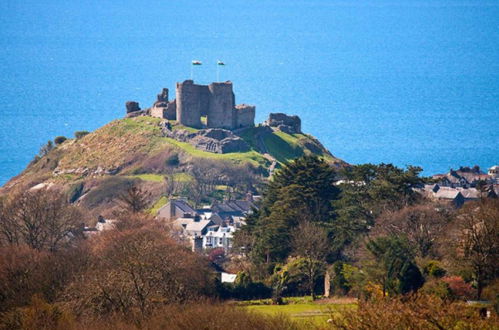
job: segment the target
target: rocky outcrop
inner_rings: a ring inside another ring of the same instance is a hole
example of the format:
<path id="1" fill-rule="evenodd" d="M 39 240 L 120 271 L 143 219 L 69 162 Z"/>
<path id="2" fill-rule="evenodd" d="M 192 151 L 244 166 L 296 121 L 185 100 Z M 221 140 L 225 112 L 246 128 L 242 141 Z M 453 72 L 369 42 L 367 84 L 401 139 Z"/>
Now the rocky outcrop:
<path id="1" fill-rule="evenodd" d="M 241 138 L 233 133 L 229 130 L 216 128 L 212 129 L 205 129 L 194 132 L 181 129 L 175 130 L 169 130 L 165 125 L 165 135 L 178 141 L 186 142 L 192 145 L 196 148 L 203 151 L 222 154 L 236 152 L 245 152 L 250 150 L 250 146 Z"/>
<path id="2" fill-rule="evenodd" d="M 290 134 L 301 133 L 301 120 L 297 115 L 290 116 L 283 113 L 271 113 L 268 120 L 263 124 L 271 127 L 276 128 L 286 133 Z"/>

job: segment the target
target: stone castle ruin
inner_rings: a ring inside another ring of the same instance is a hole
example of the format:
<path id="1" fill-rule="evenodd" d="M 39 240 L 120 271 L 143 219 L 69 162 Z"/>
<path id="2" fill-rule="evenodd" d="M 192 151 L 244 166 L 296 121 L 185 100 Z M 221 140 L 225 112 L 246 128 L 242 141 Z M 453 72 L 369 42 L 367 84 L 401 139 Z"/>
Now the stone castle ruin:
<path id="1" fill-rule="evenodd" d="M 235 96 L 233 92 L 233 85 L 231 81 L 223 82 L 215 82 L 208 85 L 203 85 L 195 84 L 193 80 L 187 80 L 176 85 L 176 99 L 169 101 L 169 92 L 167 88 L 163 88 L 162 92 L 157 95 L 157 100 L 150 109 L 145 110 L 141 110 L 136 102 L 131 101 L 127 102 L 127 115 L 132 116 L 138 115 L 142 112 L 147 112 L 150 116 L 171 120 L 175 120 L 180 124 L 188 127 L 199 128 L 221 128 L 230 130 L 254 126 L 255 111 L 255 107 L 250 105 L 235 105 Z"/>
<path id="2" fill-rule="evenodd" d="M 254 127 L 255 113 L 255 106 L 243 104 L 235 106 L 235 98 L 232 82 L 214 82 L 208 85 L 196 85 L 193 80 L 187 80 L 176 84 L 176 99 L 169 101 L 169 89 L 163 88 L 151 108 L 141 109 L 138 103 L 134 101 L 126 102 L 127 117 L 133 117 L 147 115 L 165 119 L 163 130 L 164 135 L 182 142 L 186 142 L 201 150 L 216 153 L 244 152 L 250 150 L 250 146 L 239 136 L 232 131 L 245 128 Z M 281 113 L 271 113 L 268 120 L 262 124 L 271 131 L 276 129 L 290 134 L 301 133 L 301 119 L 297 116 L 291 116 Z M 175 121 L 180 125 L 200 129 L 194 132 L 182 128 L 172 129 L 170 121 Z"/>

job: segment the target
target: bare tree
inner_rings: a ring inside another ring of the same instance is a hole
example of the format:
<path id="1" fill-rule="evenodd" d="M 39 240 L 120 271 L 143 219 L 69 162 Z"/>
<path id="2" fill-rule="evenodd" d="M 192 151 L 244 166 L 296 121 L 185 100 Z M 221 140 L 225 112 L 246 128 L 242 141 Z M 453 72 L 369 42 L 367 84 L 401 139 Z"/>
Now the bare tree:
<path id="1" fill-rule="evenodd" d="M 131 185 L 127 190 L 118 197 L 118 201 L 123 205 L 126 210 L 133 213 L 137 213 L 143 211 L 149 204 L 150 193 L 140 188 L 135 185 Z"/>
<path id="2" fill-rule="evenodd" d="M 322 227 L 307 221 L 303 221 L 295 230 L 292 239 L 292 245 L 295 254 L 305 259 L 308 283 L 308 289 L 314 301 L 316 297 L 314 291 L 316 280 L 322 269 L 324 268 L 326 256 L 329 251 L 329 244 L 326 232 Z"/>
<path id="3" fill-rule="evenodd" d="M 66 299 L 77 314 L 97 311 L 102 314 L 119 312 L 127 316 L 133 316 L 134 311 L 139 311 L 141 316 L 147 316 L 157 306 L 172 303 L 181 303 L 200 297 L 211 288 L 211 273 L 205 260 L 187 249 L 173 242 L 167 233 L 155 227 L 144 228 L 121 231 L 110 231 L 99 237 L 95 242 L 92 254 L 93 263 L 80 279 L 69 286 L 66 292 Z"/>
<path id="4" fill-rule="evenodd" d="M 469 204 L 464 207 L 461 214 L 458 218 L 461 236 L 459 241 L 459 245 L 462 255 L 469 264 L 474 274 L 477 285 L 477 299 L 481 299 L 482 290 L 487 280 L 495 278 L 499 275 L 499 200 L 495 199 L 489 200 L 484 199 L 478 202 Z"/>
<path id="5" fill-rule="evenodd" d="M 436 254 L 436 245 L 442 236 L 451 217 L 451 210 L 444 207 L 437 207 L 437 205 L 429 204 L 427 205 L 421 205 L 409 206 L 397 211 L 389 211 L 384 213 L 376 220 L 376 224 L 371 233 L 372 236 L 387 235 L 405 235 L 409 241 L 416 249 L 419 256 L 424 257 Z"/>
<path id="6" fill-rule="evenodd" d="M 77 207 L 69 204 L 63 194 L 53 191 L 43 189 L 36 191 L 28 191 L 11 197 L 9 200 L 2 203 L 0 213 L 0 233 L 4 242 L 11 244 L 26 244 L 34 249 L 41 250 L 56 250 L 62 242 L 66 241 L 79 232 L 83 218 L 82 214 Z"/>

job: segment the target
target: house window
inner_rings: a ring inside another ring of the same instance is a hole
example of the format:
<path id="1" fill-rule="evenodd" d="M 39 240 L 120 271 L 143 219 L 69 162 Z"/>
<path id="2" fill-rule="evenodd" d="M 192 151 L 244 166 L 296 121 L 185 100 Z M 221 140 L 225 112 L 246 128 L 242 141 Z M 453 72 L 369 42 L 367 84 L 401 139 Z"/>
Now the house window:
<path id="1" fill-rule="evenodd" d="M 221 238 L 219 238 L 219 244 L 222 245 L 223 243 L 223 239 Z"/>

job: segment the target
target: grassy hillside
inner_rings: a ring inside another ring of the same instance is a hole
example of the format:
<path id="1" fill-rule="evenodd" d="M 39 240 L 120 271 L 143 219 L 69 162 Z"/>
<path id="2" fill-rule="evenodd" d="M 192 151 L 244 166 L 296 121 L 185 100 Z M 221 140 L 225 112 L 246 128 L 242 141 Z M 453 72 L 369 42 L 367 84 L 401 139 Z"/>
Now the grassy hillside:
<path id="1" fill-rule="evenodd" d="M 251 150 L 244 152 L 217 154 L 198 150 L 188 143 L 178 141 L 163 136 L 161 129 L 161 119 L 143 116 L 116 120 L 79 139 L 69 139 L 57 146 L 46 155 L 31 164 L 19 175 L 8 182 L 4 187 L 0 188 L 0 193 L 7 193 L 15 189 L 24 190 L 41 183 L 51 184 L 71 194 L 72 199 L 86 201 L 87 206 L 93 208 L 105 208 L 102 204 L 110 201 L 131 182 L 140 182 L 155 192 L 152 209 L 158 208 L 165 200 L 159 201 L 164 183 L 164 175 L 173 171 L 177 182 L 190 182 L 192 178 L 189 173 L 193 165 L 204 159 L 219 161 L 236 166 L 250 164 L 261 173 L 265 173 L 274 160 L 282 164 L 304 154 L 318 154 L 334 164 L 345 164 L 340 160 L 335 158 L 316 140 L 306 134 L 289 134 L 263 127 L 257 127 L 235 132 L 250 144 Z M 173 129 L 186 129 L 175 125 Z M 75 191 L 82 195 L 75 195 Z"/>
<path id="2" fill-rule="evenodd" d="M 306 134 L 290 134 L 280 131 L 270 131 L 264 127 L 252 127 L 238 133 L 253 149 L 261 152 L 266 152 L 276 159 L 280 163 L 288 162 L 305 154 L 309 155 L 313 154 L 321 156 L 332 163 L 341 164 L 342 161 L 332 156 L 318 141 Z"/>

